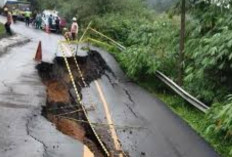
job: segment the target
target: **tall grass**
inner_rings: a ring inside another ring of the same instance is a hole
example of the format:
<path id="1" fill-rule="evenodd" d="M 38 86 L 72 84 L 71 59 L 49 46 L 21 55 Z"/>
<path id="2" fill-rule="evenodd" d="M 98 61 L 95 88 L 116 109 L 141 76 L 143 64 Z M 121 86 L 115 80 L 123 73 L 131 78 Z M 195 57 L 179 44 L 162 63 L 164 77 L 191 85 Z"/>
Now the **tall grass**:
<path id="1" fill-rule="evenodd" d="M 5 30 L 4 25 L 0 23 L 0 38 L 4 37 L 5 35 Z"/>

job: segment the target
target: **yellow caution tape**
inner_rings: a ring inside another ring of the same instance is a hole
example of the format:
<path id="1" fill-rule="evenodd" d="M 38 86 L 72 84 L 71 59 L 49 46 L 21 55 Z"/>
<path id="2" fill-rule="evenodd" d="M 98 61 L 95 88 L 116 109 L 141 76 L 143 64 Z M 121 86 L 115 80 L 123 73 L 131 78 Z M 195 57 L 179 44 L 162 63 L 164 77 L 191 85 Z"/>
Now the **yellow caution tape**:
<path id="1" fill-rule="evenodd" d="M 89 124 L 94 134 L 102 148 L 107 156 L 108 157 L 110 157 L 110 154 L 105 146 L 96 132 L 96 131 L 93 126 L 91 122 L 90 121 L 89 117 L 87 115 L 86 109 L 85 109 L 81 100 L 81 98 L 76 86 L 74 77 L 69 64 L 67 58 L 65 54 L 65 49 L 64 51 L 65 45 L 63 45 L 62 43 L 60 44 L 63 57 L 65 61 L 66 67 L 68 71 L 70 77 L 74 90 L 77 97 L 77 104 L 78 102 L 81 106 L 85 116 L 86 117 Z"/>
<path id="2" fill-rule="evenodd" d="M 101 33 L 96 30 L 92 28 L 90 28 L 90 30 L 96 33 L 97 34 L 98 34 L 103 37 L 109 40 L 118 46 L 123 49 L 126 49 L 126 47 L 125 47 L 119 43 L 107 36 L 102 33 Z"/>
<path id="3" fill-rule="evenodd" d="M 84 32 L 79 41 L 82 41 L 85 35 L 89 29 L 92 23 L 92 20 L 88 25 Z"/>
<path id="4" fill-rule="evenodd" d="M 73 49 L 72 51 L 71 49 L 73 59 L 74 59 L 75 64 L 77 68 L 77 70 L 81 78 L 82 82 L 83 83 L 85 88 L 88 86 L 86 82 L 84 76 L 83 78 L 83 74 L 81 70 L 79 65 L 78 64 L 77 60 L 75 56 L 75 51 L 74 53 L 75 49 Z M 88 90 L 87 91 L 87 97 L 89 98 L 91 105 L 95 108 L 96 107 L 93 102 L 92 98 Z M 77 50 L 78 52 L 78 47 Z"/>
<path id="5" fill-rule="evenodd" d="M 114 44 L 120 48 L 123 49 L 125 49 L 126 48 L 114 40 L 107 36 L 99 32 L 92 28 L 90 28 L 91 24 L 91 22 L 90 22 L 87 27 L 80 39 L 78 42 L 78 40 L 72 41 L 60 41 L 59 44 L 61 45 L 61 49 L 63 57 L 65 61 L 66 67 L 69 73 L 70 79 L 71 79 L 74 90 L 77 97 L 77 104 L 79 101 L 79 105 L 80 104 L 90 126 L 92 130 L 98 141 L 103 149 L 105 153 L 108 157 L 110 156 L 110 154 L 101 140 L 97 134 L 93 126 L 93 123 L 91 123 L 87 115 L 87 113 L 85 107 L 84 107 L 80 97 L 80 95 L 77 89 L 73 75 L 69 64 L 66 56 L 64 48 L 69 51 L 71 52 L 73 57 L 79 74 L 85 87 L 87 87 L 87 84 L 84 78 L 75 56 L 75 49 L 72 50 L 67 48 L 64 44 L 69 44 L 67 45 L 74 44 L 78 44 L 85 43 L 86 41 L 90 42 L 89 41 L 110 47 L 112 46 L 108 44 L 99 40 L 90 38 L 85 38 L 87 39 L 83 40 L 88 30 L 90 30 L 95 33 L 109 40 Z M 127 156 L 123 150 L 122 153 L 125 155 L 123 156 Z M 88 93 L 88 97 L 91 98 L 89 92 Z M 92 98 L 90 102 L 92 103 Z M 78 48 L 77 49 L 78 51 Z"/>

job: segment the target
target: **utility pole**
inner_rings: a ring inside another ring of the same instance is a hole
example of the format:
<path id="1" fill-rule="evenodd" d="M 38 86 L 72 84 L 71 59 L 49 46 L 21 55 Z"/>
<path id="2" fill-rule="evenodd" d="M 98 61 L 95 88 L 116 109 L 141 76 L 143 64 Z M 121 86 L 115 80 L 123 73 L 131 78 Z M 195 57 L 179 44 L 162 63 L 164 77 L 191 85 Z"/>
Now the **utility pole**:
<path id="1" fill-rule="evenodd" d="M 179 56 L 178 69 L 178 83 L 181 87 L 183 84 L 183 73 L 184 75 L 183 69 L 184 71 L 183 67 L 184 57 L 185 41 L 185 14 L 186 10 L 185 5 L 185 0 L 181 0 L 181 23 L 180 38 Z"/>

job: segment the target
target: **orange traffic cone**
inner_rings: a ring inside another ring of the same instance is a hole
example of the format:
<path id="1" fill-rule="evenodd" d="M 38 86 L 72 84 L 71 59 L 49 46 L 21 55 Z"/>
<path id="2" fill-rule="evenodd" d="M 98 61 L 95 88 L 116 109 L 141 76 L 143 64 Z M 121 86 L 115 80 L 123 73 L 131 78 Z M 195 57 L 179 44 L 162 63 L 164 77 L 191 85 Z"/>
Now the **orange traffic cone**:
<path id="1" fill-rule="evenodd" d="M 35 57 L 35 61 L 41 62 L 42 60 L 42 47 L 41 40 L 39 43 Z"/>

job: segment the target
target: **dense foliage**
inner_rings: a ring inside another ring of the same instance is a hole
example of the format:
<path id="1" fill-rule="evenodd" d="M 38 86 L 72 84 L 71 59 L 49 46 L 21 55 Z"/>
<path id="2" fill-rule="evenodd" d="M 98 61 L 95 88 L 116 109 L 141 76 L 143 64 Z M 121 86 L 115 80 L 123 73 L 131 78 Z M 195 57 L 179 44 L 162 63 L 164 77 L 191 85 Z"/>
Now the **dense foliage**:
<path id="1" fill-rule="evenodd" d="M 208 114 L 207 125 L 206 123 L 207 128 L 205 132 L 209 138 L 215 138 L 218 140 L 227 142 L 226 145 L 229 145 L 228 150 L 225 149 L 221 151 L 223 152 L 224 151 L 227 157 L 228 156 L 232 156 L 232 113 L 232 95 L 229 95 L 227 100 L 224 104 L 224 106 L 223 107 L 221 103 L 216 103 L 211 109 L 211 110 Z M 219 147 L 221 146 L 216 146 Z"/>
<path id="2" fill-rule="evenodd" d="M 94 20 L 94 26 L 98 28 L 101 31 L 119 41 L 125 45 L 127 49 L 121 53 L 118 53 L 116 56 L 118 60 L 128 75 L 134 80 L 138 80 L 144 77 L 144 75 L 150 74 L 151 76 L 158 69 L 167 70 L 168 66 L 172 66 L 175 72 L 175 61 L 172 59 L 175 58 L 176 53 L 175 48 L 177 44 L 177 40 L 175 38 L 179 34 L 174 30 L 178 28 L 178 25 L 176 21 L 171 19 L 168 19 L 166 15 L 158 16 L 154 13 L 152 18 L 146 18 L 142 15 L 136 15 L 139 17 L 135 18 L 134 16 L 124 16 L 124 18 L 120 15 L 115 16 L 111 15 L 107 15 L 103 17 L 104 21 L 102 23 L 102 18 L 98 18 Z M 165 45 L 166 41 L 170 41 L 170 44 L 166 44 Z"/>
<path id="3" fill-rule="evenodd" d="M 231 10 L 223 6 L 218 6 L 214 3 L 207 3 L 203 1 L 195 4 L 188 4 L 187 22 L 185 56 L 184 65 L 185 74 L 184 79 L 184 88 L 208 104 L 218 103 L 212 106 L 212 110 L 207 117 L 204 129 L 201 128 L 202 133 L 216 149 L 226 156 L 232 156 L 230 149 L 232 125 L 231 111 L 232 107 L 231 103 L 226 103 L 225 97 L 229 94 L 232 88 L 232 64 L 231 60 L 232 40 L 231 27 L 232 17 Z M 178 26 L 179 20 L 176 19 L 176 14 L 171 16 L 163 15 L 155 15 L 151 18 L 142 15 L 135 21 L 133 17 L 129 16 L 120 17 L 120 15 L 106 15 L 95 20 L 95 27 L 127 46 L 127 50 L 115 55 L 126 72 L 132 79 L 138 80 L 151 76 L 157 68 L 176 80 L 178 53 L 179 30 Z M 218 146 L 218 141 L 225 140 L 223 143 L 226 149 L 222 150 L 223 146 Z"/>
<path id="4" fill-rule="evenodd" d="M 213 108 L 209 114 L 210 121 L 214 123 L 211 123 L 207 129 L 208 133 L 216 133 L 220 136 L 221 136 L 225 139 L 232 141 L 232 120 L 231 116 L 232 118 L 231 112 L 232 114 L 232 96 L 231 94 L 228 98 L 228 99 L 224 106 L 223 106 L 220 104 L 215 104 L 214 108 Z"/>
<path id="5" fill-rule="evenodd" d="M 140 5 L 140 0 L 89 0 L 54 0 L 50 1 L 46 0 L 36 0 L 35 3 L 36 9 L 40 11 L 44 10 L 45 8 L 53 10 L 54 9 L 59 11 L 61 16 L 62 16 L 68 20 L 68 21 L 72 19 L 73 16 L 77 17 L 78 21 L 82 23 L 84 23 L 94 18 L 95 17 L 104 15 L 106 13 L 118 12 L 122 13 L 128 10 L 132 11 L 136 6 Z"/>
<path id="6" fill-rule="evenodd" d="M 193 12 L 195 18 L 190 20 L 188 26 L 188 30 L 192 30 L 188 33 L 186 49 L 186 71 L 185 84 L 187 88 L 200 98 L 207 102 L 212 103 L 214 99 L 221 101 L 229 92 L 232 88 L 232 70 L 231 72 L 232 64 L 231 60 L 232 58 L 231 52 L 232 48 L 232 35 L 231 31 L 232 27 L 231 22 L 232 18 L 230 9 L 223 9 L 214 5 L 205 5 L 199 4 Z"/>

